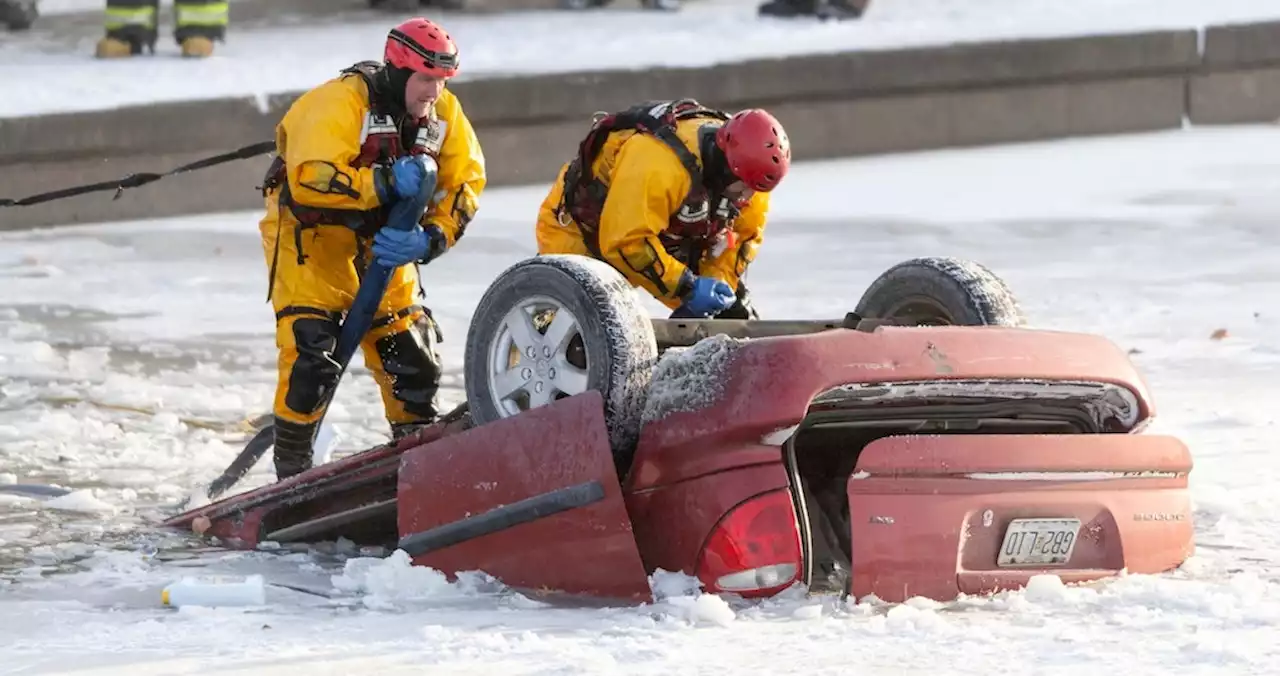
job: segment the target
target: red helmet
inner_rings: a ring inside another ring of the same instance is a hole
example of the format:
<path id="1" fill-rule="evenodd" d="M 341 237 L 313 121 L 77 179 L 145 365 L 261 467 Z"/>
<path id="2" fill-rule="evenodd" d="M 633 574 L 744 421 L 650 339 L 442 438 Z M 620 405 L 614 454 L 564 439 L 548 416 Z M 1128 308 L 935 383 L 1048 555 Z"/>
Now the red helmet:
<path id="1" fill-rule="evenodd" d="M 716 135 L 717 146 L 724 152 L 727 166 L 734 176 L 743 181 L 752 189 L 761 192 L 768 192 L 775 188 L 788 172 L 791 156 L 789 139 L 780 123 L 769 113 L 761 109 L 749 109 L 738 112 L 721 126 Z"/>
<path id="2" fill-rule="evenodd" d="M 456 75 L 459 63 L 458 50 L 452 38 L 437 24 L 425 18 L 419 17 L 404 21 L 389 31 L 383 58 L 392 66 L 441 78 L 450 78 Z"/>

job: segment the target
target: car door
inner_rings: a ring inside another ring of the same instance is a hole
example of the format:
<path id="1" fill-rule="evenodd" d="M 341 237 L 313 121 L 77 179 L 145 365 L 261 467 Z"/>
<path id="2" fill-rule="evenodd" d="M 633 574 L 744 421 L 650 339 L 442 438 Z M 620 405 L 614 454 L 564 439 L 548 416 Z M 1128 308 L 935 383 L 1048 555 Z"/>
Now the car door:
<path id="1" fill-rule="evenodd" d="M 454 576 L 457 572 L 479 570 L 494 576 L 510 587 L 532 592 L 590 596 L 644 602 L 653 601 L 609 446 L 601 394 L 589 391 L 423 445 L 403 453 L 397 488 L 399 545 L 417 563 Z"/>

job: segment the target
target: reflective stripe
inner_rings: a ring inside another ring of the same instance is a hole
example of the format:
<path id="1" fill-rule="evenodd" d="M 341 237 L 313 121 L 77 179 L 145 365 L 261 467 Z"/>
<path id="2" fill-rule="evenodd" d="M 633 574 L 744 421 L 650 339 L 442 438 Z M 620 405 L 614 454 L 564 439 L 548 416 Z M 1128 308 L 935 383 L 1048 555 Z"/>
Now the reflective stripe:
<path id="1" fill-rule="evenodd" d="M 105 27 L 109 30 L 118 29 L 130 26 L 141 26 L 154 29 L 156 25 L 156 12 L 153 6 L 138 8 L 122 8 L 110 7 L 105 10 Z"/>
<path id="2" fill-rule="evenodd" d="M 181 26 L 227 26 L 229 21 L 229 13 L 228 2 L 200 3 L 175 3 L 176 25 Z"/>
<path id="3" fill-rule="evenodd" d="M 366 139 L 368 135 L 377 134 L 398 134 L 398 128 L 393 118 L 388 115 L 376 115 L 370 112 L 366 117 L 365 127 L 367 133 L 362 134 L 361 142 Z"/>

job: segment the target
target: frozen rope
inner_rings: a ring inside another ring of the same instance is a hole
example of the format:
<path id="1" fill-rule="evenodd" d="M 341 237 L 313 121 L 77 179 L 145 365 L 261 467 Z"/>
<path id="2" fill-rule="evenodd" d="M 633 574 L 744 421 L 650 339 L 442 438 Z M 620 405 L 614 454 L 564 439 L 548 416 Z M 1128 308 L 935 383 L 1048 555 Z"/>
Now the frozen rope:
<path id="1" fill-rule="evenodd" d="M 118 180 L 102 182 L 61 189 L 20 198 L 0 198 L 0 207 L 27 206 L 93 192 L 115 190 L 114 200 L 119 199 L 123 190 L 142 186 L 165 177 L 196 170 L 235 160 L 246 159 L 275 151 L 275 141 L 267 141 L 246 146 L 236 150 L 199 160 L 162 173 L 135 173 Z"/>

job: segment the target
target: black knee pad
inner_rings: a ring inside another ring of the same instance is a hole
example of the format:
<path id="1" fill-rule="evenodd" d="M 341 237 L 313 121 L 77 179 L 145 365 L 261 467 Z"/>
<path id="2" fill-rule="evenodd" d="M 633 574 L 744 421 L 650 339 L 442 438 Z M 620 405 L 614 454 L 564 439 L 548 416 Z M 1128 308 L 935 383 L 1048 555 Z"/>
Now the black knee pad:
<path id="1" fill-rule="evenodd" d="M 285 403 L 290 409 L 302 414 L 311 414 L 317 411 L 339 381 L 342 369 L 333 357 L 340 333 L 340 325 L 331 319 L 315 317 L 304 317 L 296 320 L 292 327 L 298 355 L 290 373 Z"/>
<path id="2" fill-rule="evenodd" d="M 417 320 L 405 331 L 387 336 L 376 341 L 375 348 L 382 362 L 383 368 L 392 381 L 392 395 L 405 406 L 405 411 L 431 421 L 437 416 L 436 397 L 442 373 L 442 368 L 436 349 L 438 330 L 430 316 L 426 315 Z"/>

